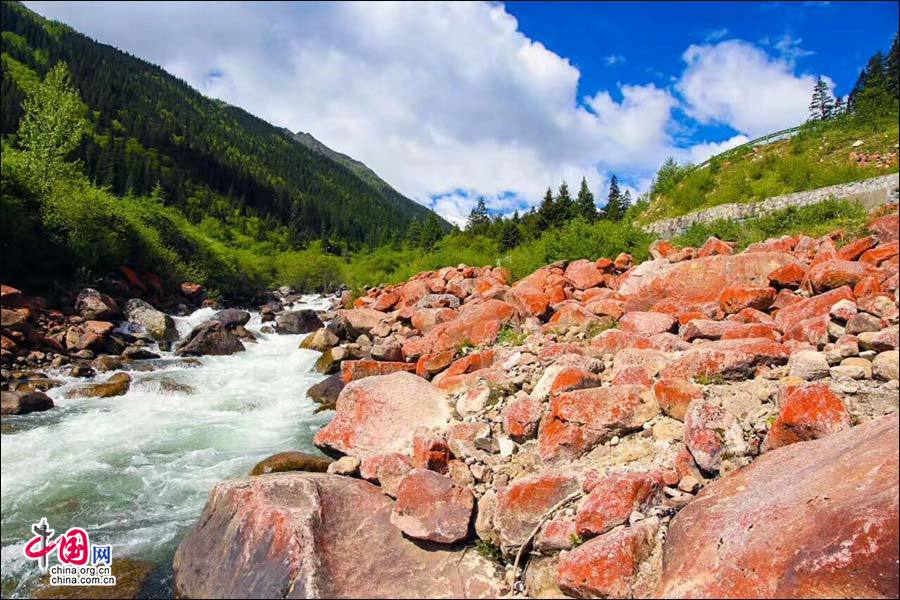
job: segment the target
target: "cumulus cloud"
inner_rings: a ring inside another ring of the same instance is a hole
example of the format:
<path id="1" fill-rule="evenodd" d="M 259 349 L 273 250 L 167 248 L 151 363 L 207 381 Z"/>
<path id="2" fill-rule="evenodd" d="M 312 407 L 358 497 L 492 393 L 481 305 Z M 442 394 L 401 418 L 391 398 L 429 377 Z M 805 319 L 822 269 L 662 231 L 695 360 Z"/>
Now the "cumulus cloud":
<path id="1" fill-rule="evenodd" d="M 694 145 L 689 148 L 686 153 L 686 159 L 693 164 L 699 164 L 714 156 L 732 148 L 742 145 L 751 140 L 746 135 L 738 134 L 722 142 L 706 142 Z"/>
<path id="2" fill-rule="evenodd" d="M 413 10 L 401 3 L 229 3 L 223 6 L 196 2 L 27 2 L 29 7 L 165 68 L 206 94 L 244 108 L 278 126 L 307 131 L 332 148 L 363 161 L 398 190 L 459 223 L 482 194 L 490 210 L 503 214 L 538 203 L 546 187 L 565 179 L 574 190 L 584 175 L 596 194 L 611 173 L 628 174 L 629 182 L 646 182 L 666 156 L 698 156 L 715 148 L 713 143 L 690 148 L 673 141 L 674 113 L 680 102 L 673 90 L 651 84 L 622 83 L 612 90 L 579 90 L 580 71 L 569 61 L 519 31 L 517 20 L 499 3 L 421 3 Z M 684 55 L 687 67 L 676 88 L 687 103 L 689 114 L 703 122 L 725 122 L 748 136 L 801 121 L 812 85 L 793 75 L 786 62 L 774 60 L 750 44 L 732 41 L 712 46 L 691 46 Z M 610 54 L 605 63 L 619 64 L 625 57 Z"/>
<path id="3" fill-rule="evenodd" d="M 714 45 L 692 45 L 682 54 L 687 66 L 676 87 L 687 103 L 687 114 L 703 123 L 723 123 L 744 134 L 754 137 L 803 123 L 807 115 L 808 103 L 816 79 L 811 75 L 796 75 L 789 61 L 771 57 L 758 47 L 740 40 L 727 40 Z"/>

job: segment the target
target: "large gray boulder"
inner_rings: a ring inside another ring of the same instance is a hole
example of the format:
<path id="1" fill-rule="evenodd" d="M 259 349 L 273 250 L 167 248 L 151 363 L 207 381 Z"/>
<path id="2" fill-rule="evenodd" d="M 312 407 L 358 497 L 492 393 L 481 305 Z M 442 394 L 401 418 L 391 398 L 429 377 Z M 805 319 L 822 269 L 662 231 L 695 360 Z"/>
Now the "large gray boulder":
<path id="1" fill-rule="evenodd" d="M 178 334 L 173 319 L 168 315 L 158 310 L 144 300 L 132 298 L 125 304 L 125 311 L 127 320 L 142 327 L 150 336 L 159 341 L 173 341 L 178 339 Z"/>
<path id="2" fill-rule="evenodd" d="M 322 322 L 319 318 L 314 310 L 307 309 L 297 311 L 293 311 L 280 314 L 275 317 L 276 329 L 276 333 L 283 334 L 299 334 L 310 333 L 324 326 Z"/>
<path id="3" fill-rule="evenodd" d="M 224 309 L 215 313 L 211 320 L 220 322 L 224 325 L 226 329 L 231 330 L 244 325 L 250 320 L 251 316 L 249 312 L 239 309 Z"/>
<path id="4" fill-rule="evenodd" d="M 196 326 L 190 333 L 187 339 L 176 352 L 177 356 L 198 355 L 227 355 L 246 350 L 240 340 L 219 321 L 210 320 Z"/>
<path id="5" fill-rule="evenodd" d="M 472 547 L 439 546 L 413 542 L 389 522 L 394 502 L 370 482 L 324 473 L 279 473 L 222 482 L 213 489 L 197 524 L 180 545 L 173 561 L 175 597 L 186 598 L 476 598 L 501 596 L 503 592 L 494 573 L 495 565 L 479 555 Z"/>

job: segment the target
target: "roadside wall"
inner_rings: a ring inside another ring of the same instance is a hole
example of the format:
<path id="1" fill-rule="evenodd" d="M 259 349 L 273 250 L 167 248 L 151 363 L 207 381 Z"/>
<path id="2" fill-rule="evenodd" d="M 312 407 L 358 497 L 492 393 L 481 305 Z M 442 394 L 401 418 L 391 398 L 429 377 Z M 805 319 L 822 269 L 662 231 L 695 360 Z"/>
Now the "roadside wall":
<path id="1" fill-rule="evenodd" d="M 861 204 L 868 210 L 884 204 L 898 202 L 898 192 L 900 192 L 900 174 L 893 173 L 869 179 L 773 197 L 757 203 L 733 204 L 725 204 L 694 212 L 678 217 L 660 220 L 641 227 L 644 231 L 655 234 L 661 238 L 668 239 L 683 232 L 695 223 L 709 223 L 720 219 L 735 220 L 743 220 L 791 207 L 800 207 L 820 203 L 832 197 L 854 201 Z"/>

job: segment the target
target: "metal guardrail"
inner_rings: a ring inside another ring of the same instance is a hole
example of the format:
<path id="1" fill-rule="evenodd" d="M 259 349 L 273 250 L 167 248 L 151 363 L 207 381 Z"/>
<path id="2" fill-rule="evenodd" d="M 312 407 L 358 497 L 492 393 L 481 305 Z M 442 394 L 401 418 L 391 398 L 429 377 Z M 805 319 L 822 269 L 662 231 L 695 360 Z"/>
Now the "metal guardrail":
<path id="1" fill-rule="evenodd" d="M 706 167 L 712 161 L 717 158 L 745 147 L 749 146 L 753 147 L 777 141 L 785 137 L 789 137 L 797 132 L 805 126 L 803 124 L 798 126 L 775 132 L 766 135 L 749 141 L 711 157 L 702 163 L 694 167 L 698 169 Z"/>

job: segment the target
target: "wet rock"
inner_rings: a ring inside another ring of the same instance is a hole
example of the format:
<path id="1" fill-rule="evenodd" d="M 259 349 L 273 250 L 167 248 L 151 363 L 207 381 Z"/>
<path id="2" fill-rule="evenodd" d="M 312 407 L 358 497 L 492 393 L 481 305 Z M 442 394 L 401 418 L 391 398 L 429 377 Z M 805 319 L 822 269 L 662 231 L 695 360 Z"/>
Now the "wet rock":
<path id="1" fill-rule="evenodd" d="M 638 522 L 632 527 L 616 529 L 587 542 L 575 549 L 561 554 L 557 572 L 557 582 L 560 589 L 568 595 L 580 598 L 626 598 L 631 597 L 640 563 L 648 557 L 653 547 L 659 524 L 658 519 L 652 518 Z"/>
<path id="2" fill-rule="evenodd" d="M 122 353 L 122 358 L 129 360 L 150 360 L 160 358 L 160 355 L 147 349 L 147 348 L 139 346 L 128 346 Z"/>
<path id="3" fill-rule="evenodd" d="M 211 320 L 220 322 L 226 329 L 231 330 L 245 325 L 249 321 L 251 316 L 249 312 L 239 309 L 224 309 L 215 313 L 211 319 Z"/>
<path id="4" fill-rule="evenodd" d="M 451 544 L 468 538 L 474 505 L 474 497 L 469 490 L 456 486 L 449 477 L 424 469 L 413 469 L 401 480 L 397 492 L 397 500 L 390 518 L 391 522 L 405 534 L 413 538 L 446 544 Z"/>
<path id="5" fill-rule="evenodd" d="M 189 333 L 186 341 L 176 351 L 177 356 L 202 355 L 228 355 L 246 350 L 240 340 L 219 321 L 210 320 L 198 325 Z"/>
<path id="6" fill-rule="evenodd" d="M 276 326 L 276 333 L 283 334 L 303 334 L 313 332 L 324 326 L 322 322 L 319 318 L 314 310 L 308 309 L 303 310 L 287 312 L 276 316 L 275 320 Z"/>
<path id="7" fill-rule="evenodd" d="M 48 410 L 54 406 L 52 399 L 44 393 L 37 391 L 27 391 L 23 392 L 9 391 L 2 391 L 2 400 L 0 400 L 0 414 L 5 415 L 21 415 Z"/>
<path id="8" fill-rule="evenodd" d="M 37 599 L 87 599 L 92 600 L 111 599 L 132 599 L 140 597 L 150 577 L 156 566 L 153 562 L 118 556 L 113 559 L 111 566 L 112 575 L 116 577 L 116 586 L 65 586 L 49 585 L 49 577 L 43 579 L 36 589 L 31 593 L 31 597 Z"/>
<path id="9" fill-rule="evenodd" d="M 387 375 L 397 372 L 403 372 L 414 373 L 416 369 L 415 363 L 411 363 L 391 361 L 380 361 L 365 359 L 359 360 L 342 361 L 341 366 L 341 374 L 342 380 L 345 384 L 368 377 Z"/>
<path id="10" fill-rule="evenodd" d="M 170 316 L 156 309 L 150 304 L 143 300 L 134 298 L 128 301 L 125 306 L 125 314 L 128 321 L 141 326 L 154 340 L 173 341 L 178 339 L 178 333 L 173 320 Z"/>
<path id="11" fill-rule="evenodd" d="M 273 473 L 292 471 L 317 472 L 326 472 L 333 460 L 326 458 L 296 451 L 286 451 L 271 456 L 258 463 L 250 472 L 250 476 L 255 476 Z"/>
<path id="12" fill-rule="evenodd" d="M 379 324 L 385 315 L 378 311 L 366 308 L 359 308 L 355 309 L 344 309 L 336 311 L 335 317 L 329 326 L 338 336 L 344 339 L 355 339 L 360 335 L 368 333 Z"/>
<path id="13" fill-rule="evenodd" d="M 340 393 L 344 386 L 342 379 L 340 374 L 335 374 L 328 377 L 322 381 L 310 387 L 307 391 L 307 396 L 321 405 L 321 409 L 334 409 Z"/>
<path id="14" fill-rule="evenodd" d="M 104 397 L 112 397 L 124 395 L 128 392 L 132 380 L 131 376 L 126 373 L 116 373 L 108 378 L 105 382 L 85 385 L 69 390 L 66 395 L 69 398 Z"/>
<path id="15" fill-rule="evenodd" d="M 784 387 L 781 393 L 779 412 L 765 440 L 764 449 L 772 449 L 802 441 L 806 441 L 823 437 L 850 427 L 850 415 L 843 401 L 824 383 Z"/>
<path id="16" fill-rule="evenodd" d="M 186 597 L 284 597 L 352 597 L 362 594 L 375 598 L 416 597 L 496 597 L 504 593 L 492 575 L 492 565 L 476 553 L 461 549 L 425 548 L 407 539 L 389 522 L 394 502 L 366 481 L 333 475 L 306 473 L 286 473 L 220 483 L 214 488 L 196 527 L 180 545 L 173 563 L 175 596 Z"/>
<path id="17" fill-rule="evenodd" d="M 96 372 L 101 372 L 118 370 L 122 368 L 123 362 L 122 358 L 116 356 L 106 355 L 102 355 L 95 358 L 91 363 L 91 365 Z"/>
<path id="18" fill-rule="evenodd" d="M 818 440 L 795 444 L 767 453 L 750 465 L 710 484 L 674 518 L 667 534 L 661 581 L 654 596 L 674 598 L 797 597 L 898 597 L 900 581 L 897 576 L 898 502 L 898 442 L 900 431 L 895 413 Z"/>
<path id="19" fill-rule="evenodd" d="M 92 288 L 85 288 L 79 292 L 75 304 L 75 309 L 81 317 L 86 320 L 101 321 L 108 321 L 120 316 L 121 312 L 115 301 L 111 298 Z"/>
<path id="20" fill-rule="evenodd" d="M 397 372 L 389 375 L 369 377 L 351 383 L 345 386 L 338 399 L 335 418 L 315 435 L 314 441 L 317 446 L 329 452 L 337 452 L 363 457 L 390 452 L 407 452 L 411 450 L 412 438 L 417 427 L 442 427 L 449 421 L 451 410 L 447 396 L 421 377 L 405 372 Z"/>
<path id="21" fill-rule="evenodd" d="M 71 368 L 69 372 L 69 376 L 74 377 L 78 377 L 82 378 L 93 377 L 95 374 L 95 370 L 85 363 L 77 363 Z"/>

